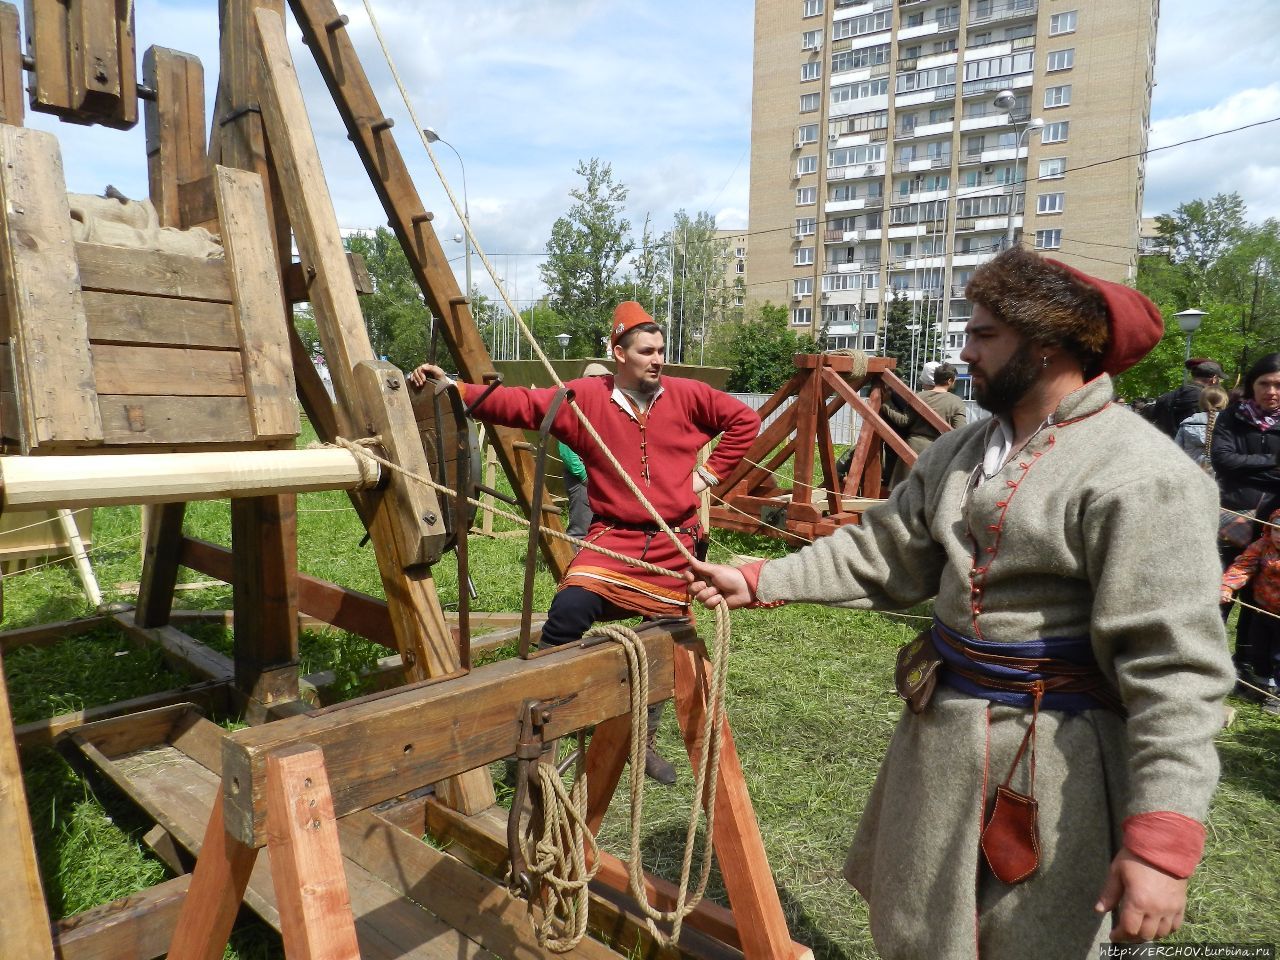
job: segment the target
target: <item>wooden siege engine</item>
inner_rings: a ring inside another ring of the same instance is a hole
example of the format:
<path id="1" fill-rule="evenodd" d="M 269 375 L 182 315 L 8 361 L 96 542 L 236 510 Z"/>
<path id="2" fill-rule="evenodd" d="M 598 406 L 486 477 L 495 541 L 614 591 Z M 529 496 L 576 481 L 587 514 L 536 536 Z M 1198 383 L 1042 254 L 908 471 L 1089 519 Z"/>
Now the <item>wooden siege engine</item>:
<path id="1" fill-rule="evenodd" d="M 0 430 L 4 509 L 139 502 L 148 510 L 142 583 L 136 608 L 4 635 L 0 650 L 110 623 L 163 650 L 197 680 L 191 686 L 13 727 L 0 661 L 0 853 L 1 943 L 31 957 L 219 957 L 242 901 L 281 930 L 289 958 L 543 956 L 518 900 L 492 876 L 506 856 L 486 765 L 516 752 L 522 711 L 539 702 L 547 739 L 590 728 L 588 823 L 598 830 L 625 763 L 631 692 L 622 650 L 604 643 L 471 668 L 468 618 L 445 617 L 431 575 L 452 544 L 464 575 L 467 515 L 407 474 L 429 475 L 443 448 L 428 457 L 403 375 L 373 356 L 356 297 L 368 279 L 344 251 L 285 35 L 283 0 L 219 0 L 220 64 L 212 139 L 206 143 L 203 66 L 192 56 L 153 46 L 137 82 L 132 3 L 124 0 L 27 0 L 25 15 L 0 2 Z M 18 760 L 20 750 L 57 743 L 85 770 L 111 781 L 157 822 L 147 840 L 177 873 L 169 882 L 51 925 L 41 891 Z M 699 905 L 676 949 L 652 941 L 626 888 L 626 865 L 603 853 L 592 889 L 592 923 L 614 946 L 584 939 L 570 955 L 595 958 L 632 954 L 805 958 L 809 949 L 791 942 L 726 720 L 713 837 L 730 903 Z M 462 376 L 477 382 L 494 371 L 480 337 L 337 10 L 330 0 L 289 0 L 292 10 Z M 142 113 L 146 129 L 149 202 L 68 196 L 57 137 L 22 126 L 24 71 L 32 107 L 75 123 L 129 128 Z M 318 488 L 346 489 L 373 542 L 385 601 L 298 573 L 295 493 Z M 399 686 L 353 702 L 329 705 L 298 670 L 299 616 L 341 626 L 393 649 Z M 672 697 L 691 758 L 699 755 L 710 661 L 690 624 L 666 621 L 639 631 L 655 701 Z M 228 658 L 188 637 L 171 605 L 180 564 L 233 584 L 234 654 Z M 536 498 L 531 458 L 519 431 L 496 429 L 489 436 L 525 514 L 554 527 Z M 182 532 L 185 500 L 231 499 L 231 547 L 195 541 Z M 376 471 L 354 450 L 297 450 L 297 396 L 322 440 L 367 438 L 393 469 Z M 291 304 L 310 301 L 335 389 L 331 401 L 291 323 Z M 540 549 L 557 577 L 571 556 L 563 542 L 544 537 Z M 426 832 L 468 849 L 467 863 L 420 841 Z M 647 895 L 661 908 L 675 902 L 672 885 L 650 877 Z M 466 492 L 469 473 L 460 459 L 436 477 Z M 251 726 L 230 734 L 208 716 L 245 718 Z"/>

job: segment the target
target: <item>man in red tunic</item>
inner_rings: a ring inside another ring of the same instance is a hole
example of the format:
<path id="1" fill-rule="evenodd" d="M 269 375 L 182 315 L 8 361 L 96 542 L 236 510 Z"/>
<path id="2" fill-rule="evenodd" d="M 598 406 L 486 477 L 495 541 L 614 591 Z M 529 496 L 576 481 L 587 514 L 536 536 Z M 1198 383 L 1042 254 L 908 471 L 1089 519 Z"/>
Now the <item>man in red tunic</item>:
<path id="1" fill-rule="evenodd" d="M 758 434 L 760 419 L 749 407 L 700 381 L 662 376 L 666 348 L 661 330 L 638 302 L 625 301 L 615 309 L 611 335 L 615 374 L 569 380 L 575 401 L 630 478 L 692 553 L 705 537 L 697 516 L 698 494 L 729 474 Z M 579 551 L 562 580 L 542 632 L 543 642 L 556 645 L 575 642 L 597 621 L 640 616 L 654 618 L 687 615 L 689 602 L 682 575 L 688 563 L 630 490 L 595 439 L 589 435 L 567 403 L 556 416 L 550 432 L 580 455 L 592 480 L 587 490 L 593 517 L 586 541 L 673 571 L 670 578 L 636 568 L 590 550 Z M 537 430 L 557 391 L 551 388 L 498 387 L 471 414 L 489 423 Z M 651 708 L 646 773 L 659 782 L 674 783 L 674 769 L 653 750 L 659 711 Z M 415 387 L 446 376 L 440 367 L 425 363 L 408 376 Z M 475 384 L 460 384 L 468 406 L 475 404 L 486 388 Z M 717 436 L 721 439 L 705 465 L 697 467 L 698 451 Z"/>

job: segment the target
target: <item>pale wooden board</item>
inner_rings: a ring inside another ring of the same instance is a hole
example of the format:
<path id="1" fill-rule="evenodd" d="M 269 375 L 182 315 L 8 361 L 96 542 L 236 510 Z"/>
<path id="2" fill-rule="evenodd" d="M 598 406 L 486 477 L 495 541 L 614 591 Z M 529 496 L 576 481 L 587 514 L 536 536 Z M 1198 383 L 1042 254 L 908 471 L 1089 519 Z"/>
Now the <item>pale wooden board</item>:
<path id="1" fill-rule="evenodd" d="M 171 347 L 206 347 L 233 349 L 239 346 L 233 308 L 229 304 L 209 301 L 91 291 L 84 291 L 83 299 L 90 340 L 95 344 L 104 342 Z"/>
<path id="2" fill-rule="evenodd" d="M 157 445 L 172 446 L 209 443 L 249 443 L 254 437 L 244 397 L 195 397 L 127 395 L 107 395 L 98 397 L 104 432 L 104 442 L 109 445 Z"/>
<path id="3" fill-rule="evenodd" d="M 53 950 L 48 917 L 38 866 L 14 733 L 2 659 L 0 659 L 0 862 L 4 865 L 0 873 L 0 945 L 24 945 L 23 957 L 32 960 L 53 960 Z"/>
<path id="4" fill-rule="evenodd" d="M 81 288 L 88 290 L 231 302 L 232 292 L 224 260 L 200 258 L 182 255 L 82 242 L 76 242 L 75 251 L 79 266 Z M 69 207 L 67 211 L 69 237 Z"/>
<path id="5" fill-rule="evenodd" d="M 215 187 L 224 248 L 233 286 L 235 314 L 237 319 L 246 393 L 255 432 L 259 438 L 294 437 L 300 430 L 289 342 L 280 283 L 261 182 L 258 175 L 219 166 L 215 170 Z"/>
<path id="6" fill-rule="evenodd" d="M 70 72 L 70 46 L 68 32 L 67 8 L 63 4 L 46 2 L 42 0 L 25 0 L 23 21 L 27 38 L 27 52 L 37 63 L 30 84 L 30 105 L 33 110 L 62 114 L 71 108 Z"/>
<path id="7" fill-rule="evenodd" d="M 31 448 L 101 443 L 102 425 L 97 409 L 86 321 L 72 253 L 71 220 L 57 139 L 52 134 L 25 128 L 0 126 L 0 258 L 4 265 L 6 309 L 16 349 L 17 389 L 27 442 Z"/>
<path id="8" fill-rule="evenodd" d="M 231 396 L 242 397 L 246 394 L 241 357 L 237 351 L 139 346 L 115 344 L 98 344 L 93 347 L 95 384 L 98 394 L 107 395 Z"/>
<path id="9" fill-rule="evenodd" d="M 25 511 L 7 510 L 0 514 L 0 559 L 5 560 L 50 556 L 69 556 L 70 546 L 58 519 L 56 508 L 44 510 Z M 91 543 L 92 509 L 82 509 L 72 512 L 82 541 L 88 547 Z"/>
<path id="10" fill-rule="evenodd" d="M 0 122 L 20 126 L 24 117 L 24 102 L 23 75 L 21 59 L 21 34 L 17 7 L 11 3 L 0 3 Z"/>

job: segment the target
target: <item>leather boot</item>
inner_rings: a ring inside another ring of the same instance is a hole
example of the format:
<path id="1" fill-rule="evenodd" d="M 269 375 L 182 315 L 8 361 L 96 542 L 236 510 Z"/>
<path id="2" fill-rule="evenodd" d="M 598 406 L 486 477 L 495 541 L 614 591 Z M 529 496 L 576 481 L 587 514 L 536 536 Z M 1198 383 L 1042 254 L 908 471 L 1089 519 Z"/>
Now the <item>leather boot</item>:
<path id="1" fill-rule="evenodd" d="M 669 786 L 674 784 L 676 780 L 676 772 L 672 764 L 657 753 L 656 748 L 656 731 L 648 735 L 645 759 L 645 775 L 650 779 L 664 786 Z"/>

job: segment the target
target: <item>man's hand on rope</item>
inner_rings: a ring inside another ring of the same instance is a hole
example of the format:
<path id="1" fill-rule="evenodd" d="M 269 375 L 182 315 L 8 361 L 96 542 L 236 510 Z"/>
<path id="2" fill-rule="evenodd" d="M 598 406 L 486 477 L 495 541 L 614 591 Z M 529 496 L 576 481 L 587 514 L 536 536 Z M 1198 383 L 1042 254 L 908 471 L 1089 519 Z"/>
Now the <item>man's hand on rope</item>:
<path id="1" fill-rule="evenodd" d="M 423 388 L 429 379 L 439 382 L 451 379 L 440 366 L 430 363 L 424 363 L 409 373 L 407 378 L 410 384 L 416 388 Z"/>
<path id="2" fill-rule="evenodd" d="M 690 583 L 689 592 L 693 599 L 710 609 L 724 602 L 729 610 L 749 606 L 753 600 L 752 592 L 744 575 L 738 567 L 694 561 L 691 565 L 692 573 L 685 574 Z"/>

